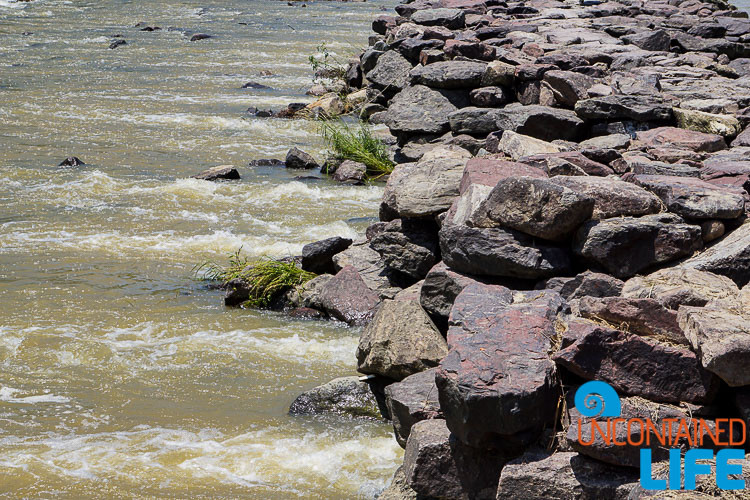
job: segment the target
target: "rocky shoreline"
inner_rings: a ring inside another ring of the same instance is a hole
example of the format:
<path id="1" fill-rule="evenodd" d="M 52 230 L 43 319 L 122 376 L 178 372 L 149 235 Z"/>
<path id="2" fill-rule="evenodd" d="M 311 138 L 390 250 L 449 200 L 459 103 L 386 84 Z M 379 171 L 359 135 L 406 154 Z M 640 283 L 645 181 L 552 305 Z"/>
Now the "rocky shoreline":
<path id="1" fill-rule="evenodd" d="M 327 317 L 364 327 L 356 354 L 358 370 L 368 377 L 339 379 L 303 395 L 292 406 L 292 413 L 335 412 L 370 418 L 379 414 L 392 420 L 397 441 L 406 449 L 404 463 L 381 499 L 430 498 L 646 498 L 654 495 L 638 486 L 638 448 L 618 446 L 594 434 L 591 445 L 580 446 L 581 421 L 572 399 L 577 387 L 589 380 L 607 381 L 622 398 L 622 418 L 703 418 L 720 431 L 726 418 L 750 419 L 750 219 L 750 19 L 723 1 L 585 1 L 413 0 L 374 20 L 370 46 L 346 71 L 346 84 L 357 91 L 360 116 L 387 126 L 394 138 L 394 169 L 387 180 L 378 223 L 372 224 L 361 242 L 334 238 L 306 245 L 298 262 L 317 277 L 283 297 L 282 305 L 299 317 Z M 249 290 L 238 281 L 227 288 L 227 305 L 246 301 Z M 684 495 L 699 498 L 721 495 L 707 487 Z M 654 462 L 667 459 L 666 447 L 652 446 Z"/>

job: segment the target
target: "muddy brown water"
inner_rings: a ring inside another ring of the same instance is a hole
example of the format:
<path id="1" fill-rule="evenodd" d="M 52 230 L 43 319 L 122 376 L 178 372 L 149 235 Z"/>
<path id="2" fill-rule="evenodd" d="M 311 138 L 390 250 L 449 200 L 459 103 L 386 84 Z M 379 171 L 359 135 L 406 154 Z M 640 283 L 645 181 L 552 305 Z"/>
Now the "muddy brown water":
<path id="1" fill-rule="evenodd" d="M 248 160 L 281 157 L 295 144 L 322 159 L 324 147 L 312 122 L 245 118 L 246 107 L 279 108 L 291 101 L 310 101 L 303 93 L 312 81 L 307 59 L 323 41 L 342 59 L 365 45 L 370 23 L 383 3 L 312 2 L 302 9 L 274 1 L 105 0 L 85 1 L 36 0 L 26 4 L 0 0 L 0 494 L 8 497 L 113 498 L 173 497 L 250 498 L 372 498 L 385 486 L 402 456 L 389 425 L 329 417 L 289 417 L 285 411 L 297 393 L 337 376 L 353 374 L 358 331 L 326 322 L 296 321 L 274 313 L 224 309 L 221 294 L 191 277 L 191 267 L 206 260 L 222 261 L 240 246 L 247 255 L 296 255 L 305 243 L 334 235 L 357 237 L 376 214 L 383 187 L 349 187 L 326 182 L 299 182 L 281 168 L 246 168 Z M 187 178 L 204 168 L 224 163 L 238 166 L 243 180 L 216 184 Z M 64 169 L 55 165 L 70 154 L 80 157 L 87 165 Z M 269 86 L 271 90 L 238 89 L 250 80 Z M 164 29 L 146 33 L 133 26 L 139 21 Z M 128 45 L 109 50 L 114 35 L 122 35 Z M 213 38 L 189 43 L 188 34 L 209 33 Z"/>

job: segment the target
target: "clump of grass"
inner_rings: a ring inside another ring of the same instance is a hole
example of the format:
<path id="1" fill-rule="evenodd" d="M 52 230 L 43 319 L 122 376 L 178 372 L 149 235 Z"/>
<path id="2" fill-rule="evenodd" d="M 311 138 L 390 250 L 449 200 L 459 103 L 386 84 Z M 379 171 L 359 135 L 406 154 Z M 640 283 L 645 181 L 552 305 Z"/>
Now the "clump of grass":
<path id="1" fill-rule="evenodd" d="M 323 120 L 321 127 L 322 135 L 336 157 L 342 160 L 351 160 L 364 164 L 367 168 L 367 175 L 372 180 L 391 173 L 395 165 L 389 158 L 385 144 L 379 139 L 373 135 L 369 126 L 361 121 L 356 128 L 342 121 Z"/>
<path id="2" fill-rule="evenodd" d="M 228 265 L 224 266 L 211 261 L 206 262 L 196 267 L 193 272 L 202 275 L 203 279 L 217 281 L 225 284 L 235 279 L 239 279 L 245 282 L 249 290 L 249 298 L 244 304 L 254 307 L 262 308 L 270 305 L 273 300 L 286 291 L 296 287 L 300 287 L 316 276 L 315 274 L 301 269 L 293 262 L 288 262 L 265 257 L 252 261 L 239 254 L 242 249 L 238 249 L 235 253 L 230 256 Z"/>

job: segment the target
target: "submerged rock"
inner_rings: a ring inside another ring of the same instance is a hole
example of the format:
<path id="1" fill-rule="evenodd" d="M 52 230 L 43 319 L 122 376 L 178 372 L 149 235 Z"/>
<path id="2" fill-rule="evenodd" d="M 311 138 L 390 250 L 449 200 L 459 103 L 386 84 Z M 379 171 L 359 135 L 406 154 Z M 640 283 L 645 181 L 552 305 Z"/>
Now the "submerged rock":
<path id="1" fill-rule="evenodd" d="M 334 414 L 377 419 L 383 418 L 378 400 L 370 386 L 367 382 L 360 381 L 357 376 L 337 378 L 322 385 L 304 392 L 293 401 L 288 412 L 293 415 L 303 415 Z"/>
<path id="2" fill-rule="evenodd" d="M 316 162 L 312 156 L 305 152 L 293 146 L 288 152 L 286 156 L 285 164 L 287 168 L 296 169 L 320 169 L 320 165 Z"/>
<path id="3" fill-rule="evenodd" d="M 208 181 L 225 180 L 236 180 L 241 178 L 239 173 L 236 168 L 230 165 L 221 165 L 219 166 L 213 167 L 191 177 L 193 178 Z"/>
<path id="4" fill-rule="evenodd" d="M 78 166 L 85 165 L 85 163 L 77 157 L 73 156 L 71 156 L 62 161 L 58 166 Z"/>

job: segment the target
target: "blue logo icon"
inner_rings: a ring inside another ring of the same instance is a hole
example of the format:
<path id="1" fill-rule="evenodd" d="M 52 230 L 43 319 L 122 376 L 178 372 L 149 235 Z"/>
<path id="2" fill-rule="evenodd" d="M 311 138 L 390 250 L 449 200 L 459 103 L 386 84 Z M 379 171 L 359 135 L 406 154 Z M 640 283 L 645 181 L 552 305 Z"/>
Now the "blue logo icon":
<path id="1" fill-rule="evenodd" d="M 621 404 L 619 396 L 613 388 L 605 382 L 599 381 L 589 381 L 580 386 L 576 392 L 574 401 L 576 409 L 585 417 L 619 417 L 621 414 Z"/>

